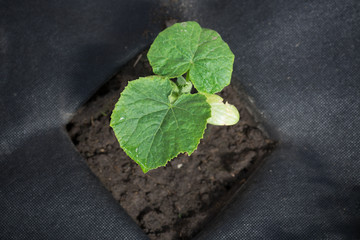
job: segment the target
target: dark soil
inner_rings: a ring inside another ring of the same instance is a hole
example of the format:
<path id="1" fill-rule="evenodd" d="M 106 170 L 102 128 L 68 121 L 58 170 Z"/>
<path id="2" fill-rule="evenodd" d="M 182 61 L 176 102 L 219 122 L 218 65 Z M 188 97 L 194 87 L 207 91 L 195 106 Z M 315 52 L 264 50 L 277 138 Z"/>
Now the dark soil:
<path id="1" fill-rule="evenodd" d="M 180 155 L 165 166 L 144 174 L 138 165 L 128 157 L 120 148 L 112 130 L 109 126 L 110 115 L 115 104 L 128 81 L 144 76 L 152 75 L 152 70 L 147 61 L 146 53 L 142 53 L 127 65 L 112 79 L 99 90 L 78 112 L 71 122 L 66 126 L 71 138 L 91 169 L 114 197 L 147 234 L 152 239 L 188 239 L 194 236 L 208 220 L 214 216 L 224 205 L 241 183 L 245 181 L 252 169 L 270 152 L 274 145 L 273 141 L 266 138 L 264 134 L 258 127 L 248 110 L 248 106 L 239 100 L 240 98 L 234 88 L 228 86 L 221 94 L 225 100 L 236 105 L 240 112 L 241 118 L 240 122 L 235 126 L 223 127 L 209 125 L 204 137 L 196 151 L 190 156 Z"/>

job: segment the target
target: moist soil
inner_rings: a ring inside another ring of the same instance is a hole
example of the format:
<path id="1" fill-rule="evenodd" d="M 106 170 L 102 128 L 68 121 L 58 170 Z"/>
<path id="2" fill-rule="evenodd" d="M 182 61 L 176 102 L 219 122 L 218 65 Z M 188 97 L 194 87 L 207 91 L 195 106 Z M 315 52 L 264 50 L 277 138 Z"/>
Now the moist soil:
<path id="1" fill-rule="evenodd" d="M 250 112 L 248 104 L 240 100 L 237 90 L 230 86 L 226 87 L 220 94 L 228 102 L 235 105 L 239 110 L 241 119 L 237 125 L 224 127 L 208 125 L 206 132 L 197 149 L 190 157 L 183 153 L 163 167 L 149 171 L 146 175 L 142 172 L 139 166 L 124 153 L 116 139 L 113 131 L 109 126 L 111 112 L 120 95 L 128 81 L 153 74 L 146 57 L 146 52 L 143 52 L 127 64 L 90 99 L 76 114 L 66 127 L 73 142 L 86 161 L 89 167 L 113 196 L 151 239 L 189 239 L 199 232 L 203 226 L 221 210 L 241 184 L 248 178 L 250 173 L 273 148 L 275 143 L 271 140 L 259 129 Z"/>

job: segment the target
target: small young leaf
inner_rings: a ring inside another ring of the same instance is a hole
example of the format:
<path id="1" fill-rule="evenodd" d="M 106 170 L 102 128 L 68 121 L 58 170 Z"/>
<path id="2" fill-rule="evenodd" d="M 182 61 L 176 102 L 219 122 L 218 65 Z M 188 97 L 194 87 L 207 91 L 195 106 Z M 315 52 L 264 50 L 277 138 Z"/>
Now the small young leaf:
<path id="1" fill-rule="evenodd" d="M 236 107 L 226 102 L 224 105 L 223 100 L 220 96 L 213 94 L 203 94 L 206 96 L 207 100 L 211 107 L 211 116 L 208 120 L 208 123 L 214 125 L 226 125 L 226 126 L 235 124 L 239 121 L 240 115 Z"/>
<path id="2" fill-rule="evenodd" d="M 191 82 L 186 80 L 181 76 L 180 75 L 177 79 L 177 86 L 179 86 L 180 90 L 180 94 L 187 94 L 191 93 L 191 91 L 193 86 Z"/>
<path id="3" fill-rule="evenodd" d="M 202 28 L 195 22 L 185 22 L 175 24 L 161 32 L 152 44 L 148 53 L 148 58 L 150 63 L 153 68 L 154 73 L 172 78 L 180 76 L 189 71 L 189 78 L 199 92 L 214 93 L 221 91 L 226 86 L 230 84 L 231 77 L 233 66 L 234 56 L 229 47 L 222 39 L 218 33 L 209 29 Z"/>
<path id="4" fill-rule="evenodd" d="M 180 96 L 175 102 L 171 103 L 169 97 L 173 90 L 172 83 L 169 79 L 158 76 L 152 76 L 138 79 L 130 82 L 122 93 L 120 98 L 116 105 L 111 117 L 111 126 L 114 130 L 116 136 L 125 152 L 136 162 L 139 164 L 144 172 L 166 165 L 167 161 L 175 157 L 180 153 L 186 152 L 190 154 L 196 149 L 203 135 L 207 123 L 207 119 L 211 116 L 210 107 L 206 100 L 205 96 L 201 94 L 185 94 Z"/>

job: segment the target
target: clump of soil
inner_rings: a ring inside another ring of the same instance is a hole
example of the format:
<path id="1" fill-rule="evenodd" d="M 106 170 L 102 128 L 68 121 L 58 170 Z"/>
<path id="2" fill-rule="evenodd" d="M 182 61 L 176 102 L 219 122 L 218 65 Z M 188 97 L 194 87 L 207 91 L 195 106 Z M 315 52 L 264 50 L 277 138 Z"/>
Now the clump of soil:
<path id="1" fill-rule="evenodd" d="M 273 141 L 266 138 L 264 133 L 258 129 L 256 124 L 244 103 L 240 102 L 236 90 L 228 86 L 220 95 L 239 109 L 241 120 L 237 125 L 226 127 L 208 125 L 205 135 L 198 148 L 191 156 L 181 155 L 169 162 L 167 166 L 152 170 L 145 174 L 141 171 L 140 167 L 125 154 L 120 147 L 109 124 L 111 112 L 122 91 L 129 81 L 144 76 L 153 75 L 152 70 L 147 61 L 146 51 L 134 59 L 96 93 L 79 111 L 67 126 L 68 131 L 71 138 L 91 169 L 113 196 L 146 233 L 152 239 L 188 239 L 192 237 L 200 230 L 202 225 L 216 214 L 224 204 L 231 194 L 248 176 L 248 172 L 265 156 L 270 152 L 274 145 Z"/>

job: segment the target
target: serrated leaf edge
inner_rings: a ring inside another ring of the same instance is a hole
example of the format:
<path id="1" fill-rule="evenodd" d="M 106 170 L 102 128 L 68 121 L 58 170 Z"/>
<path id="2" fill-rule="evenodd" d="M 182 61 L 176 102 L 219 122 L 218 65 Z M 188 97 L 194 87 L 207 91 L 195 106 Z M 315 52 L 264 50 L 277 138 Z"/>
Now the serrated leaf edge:
<path id="1" fill-rule="evenodd" d="M 203 139 L 204 134 L 207 127 L 207 121 L 211 116 L 211 108 L 210 104 L 206 102 L 206 104 L 208 104 L 210 112 L 210 115 L 206 118 L 205 122 L 205 126 L 203 130 L 200 138 L 195 142 L 195 146 L 193 150 L 191 152 L 181 151 L 180 151 L 176 154 L 175 154 L 168 159 L 166 161 L 163 165 L 159 165 L 158 167 L 154 168 L 149 168 L 137 160 L 131 157 L 130 155 L 132 155 L 130 150 L 123 146 L 122 141 L 122 137 L 118 135 L 114 129 L 114 127 L 119 124 L 113 124 L 113 118 L 114 112 L 111 114 L 110 119 L 110 124 L 117 139 L 121 148 L 122 148 L 129 158 L 130 158 L 138 164 L 144 173 L 146 173 L 151 170 L 158 169 L 156 168 L 167 166 L 168 162 L 180 155 L 180 154 L 187 153 L 189 156 L 196 151 L 197 148 L 200 143 L 201 139 Z M 126 89 L 131 88 L 131 83 L 137 80 L 141 79 L 159 77 L 171 81 L 170 79 L 165 76 L 153 75 L 152 75 L 148 77 L 141 77 L 137 79 L 130 81 L 129 82 L 120 95 L 120 96 L 117 102 L 119 102 L 120 99 L 122 94 Z M 206 101 L 206 97 L 202 94 L 198 93 L 198 94 L 203 96 Z M 182 94 L 185 95 L 196 95 L 194 94 Z M 178 99 L 173 103 L 171 105 L 175 104 Z"/>

